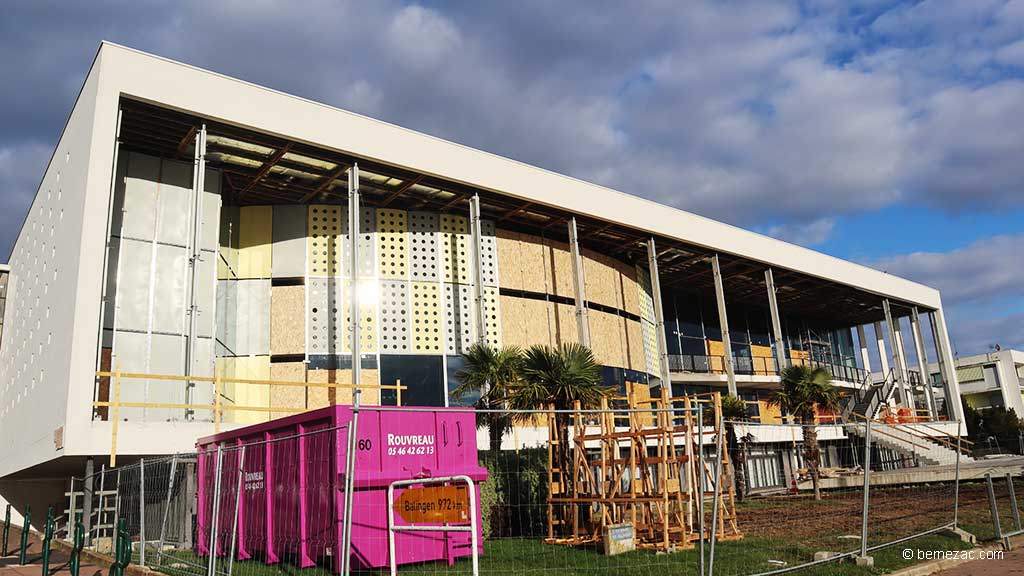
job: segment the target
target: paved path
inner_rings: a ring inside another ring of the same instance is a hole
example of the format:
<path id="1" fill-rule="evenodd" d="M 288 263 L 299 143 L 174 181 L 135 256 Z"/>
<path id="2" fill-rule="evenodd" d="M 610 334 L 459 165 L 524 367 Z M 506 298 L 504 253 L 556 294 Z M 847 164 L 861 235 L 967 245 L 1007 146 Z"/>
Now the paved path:
<path id="1" fill-rule="evenodd" d="M 30 533 L 28 541 L 27 558 L 28 565 L 18 565 L 21 530 L 12 526 L 8 546 L 8 555 L 0 557 L 0 576 L 42 576 L 41 555 L 41 542 L 35 534 Z M 51 551 L 49 571 L 49 576 L 70 576 L 68 564 L 69 554 L 55 547 Z M 80 570 L 79 576 L 101 576 L 107 573 L 106 569 L 83 561 Z"/>
<path id="2" fill-rule="evenodd" d="M 1019 545 L 1012 550 L 1005 553 L 1001 559 L 981 559 L 973 560 L 941 572 L 937 573 L 936 576 L 1024 576 L 1024 548 Z"/>

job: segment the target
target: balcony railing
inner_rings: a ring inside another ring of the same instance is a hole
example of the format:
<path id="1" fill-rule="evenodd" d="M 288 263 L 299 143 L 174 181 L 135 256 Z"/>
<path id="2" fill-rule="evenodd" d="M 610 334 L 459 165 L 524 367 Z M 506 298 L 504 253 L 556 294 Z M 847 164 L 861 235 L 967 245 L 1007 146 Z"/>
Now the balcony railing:
<path id="1" fill-rule="evenodd" d="M 670 354 L 668 358 L 670 371 L 676 372 L 700 373 L 713 374 L 725 374 L 725 355 L 674 355 Z M 804 365 L 823 368 L 831 374 L 832 379 L 860 384 L 864 381 L 867 375 L 863 369 L 844 365 L 800 358 L 789 358 L 791 365 Z M 758 357 L 734 356 L 734 371 L 736 375 L 759 376 L 773 376 L 778 375 L 775 359 L 771 357 Z"/>

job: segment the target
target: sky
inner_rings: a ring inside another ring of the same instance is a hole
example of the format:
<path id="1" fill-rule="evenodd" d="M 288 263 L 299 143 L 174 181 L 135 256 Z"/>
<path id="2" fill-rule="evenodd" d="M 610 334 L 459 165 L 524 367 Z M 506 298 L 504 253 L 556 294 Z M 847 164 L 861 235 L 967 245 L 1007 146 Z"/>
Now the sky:
<path id="1" fill-rule="evenodd" d="M 954 346 L 959 356 L 985 352 L 991 345 L 1024 349 L 1024 25 L 1024 0 L 966 0 L 957 2 L 815 1 L 638 1 L 617 3 L 582 0 L 497 2 L 295 1 L 230 0 L 67 3 L 7 0 L 0 21 L 0 219 L 0 261 L 6 260 L 48 159 L 101 39 L 109 40 L 428 133 L 744 227 L 931 285 L 941 290 Z"/>

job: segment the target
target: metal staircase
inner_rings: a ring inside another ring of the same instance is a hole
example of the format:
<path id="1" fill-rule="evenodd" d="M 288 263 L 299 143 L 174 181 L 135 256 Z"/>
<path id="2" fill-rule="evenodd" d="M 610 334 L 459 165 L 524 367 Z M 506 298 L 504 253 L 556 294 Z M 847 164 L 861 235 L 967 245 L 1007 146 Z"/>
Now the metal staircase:
<path id="1" fill-rule="evenodd" d="M 871 373 L 867 374 L 860 387 L 847 397 L 841 408 L 841 414 L 844 421 L 850 421 L 854 414 L 870 419 L 874 418 L 882 404 L 886 403 L 896 388 L 897 381 L 895 370 L 891 369 L 881 382 L 874 382 Z"/>

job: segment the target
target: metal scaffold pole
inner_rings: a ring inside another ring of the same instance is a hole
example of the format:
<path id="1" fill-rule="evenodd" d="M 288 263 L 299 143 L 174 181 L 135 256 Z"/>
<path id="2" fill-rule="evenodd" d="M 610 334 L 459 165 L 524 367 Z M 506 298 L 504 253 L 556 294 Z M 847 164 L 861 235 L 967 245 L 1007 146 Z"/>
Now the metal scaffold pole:
<path id="1" fill-rule="evenodd" d="M 352 509 L 354 485 L 356 438 L 358 431 L 358 421 L 361 393 L 360 372 L 361 368 L 360 355 L 360 338 L 358 276 L 359 253 L 358 249 L 360 204 L 359 191 L 359 171 L 357 162 L 350 168 L 348 181 L 350 262 L 351 277 L 350 320 L 353 383 L 352 418 L 349 425 L 347 441 L 344 504 L 341 553 L 341 573 L 347 575 L 351 569 L 351 551 Z"/>

